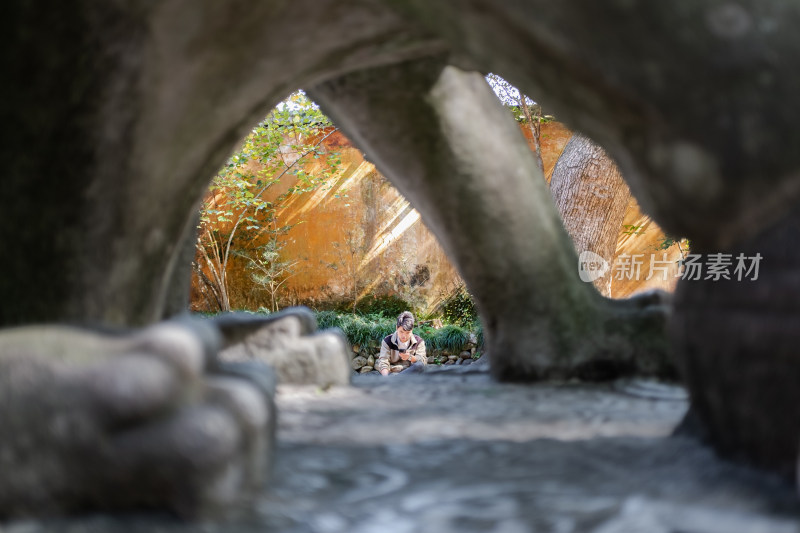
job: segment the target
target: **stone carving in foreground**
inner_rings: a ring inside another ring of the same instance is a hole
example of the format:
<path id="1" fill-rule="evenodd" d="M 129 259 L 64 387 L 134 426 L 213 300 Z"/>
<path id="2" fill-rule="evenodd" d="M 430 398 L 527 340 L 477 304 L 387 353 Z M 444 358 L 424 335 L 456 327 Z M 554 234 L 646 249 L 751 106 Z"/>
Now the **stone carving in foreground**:
<path id="1" fill-rule="evenodd" d="M 0 471 L 0 517 L 12 515 L 37 516 L 95 509 L 166 509 L 185 517 L 215 516 L 259 493 L 268 477 L 274 444 L 275 413 L 273 399 L 276 384 L 273 372 L 264 365 L 227 363 L 216 360 L 221 336 L 209 322 L 187 320 L 162 323 L 133 333 L 106 333 L 62 326 L 31 326 L 0 331 Z"/>
<path id="2" fill-rule="evenodd" d="M 240 314 L 222 315 L 214 320 L 224 335 L 226 341 L 218 357 L 224 361 L 259 361 L 267 364 L 274 369 L 280 383 L 312 384 L 324 387 L 349 384 L 351 375 L 349 343 L 340 332 L 335 330 L 323 331 L 313 334 L 316 329 L 316 323 L 312 312 L 304 308 L 292 308 L 267 317 Z"/>

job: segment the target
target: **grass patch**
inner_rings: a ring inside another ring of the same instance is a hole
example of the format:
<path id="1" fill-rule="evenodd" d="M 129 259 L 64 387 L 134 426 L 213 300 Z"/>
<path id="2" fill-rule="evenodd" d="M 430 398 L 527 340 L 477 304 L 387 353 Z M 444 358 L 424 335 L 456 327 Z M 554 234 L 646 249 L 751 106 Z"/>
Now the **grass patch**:
<path id="1" fill-rule="evenodd" d="M 341 329 L 345 336 L 351 344 L 363 347 L 379 347 L 383 338 L 395 331 L 395 320 L 378 315 L 367 315 L 339 314 L 333 311 L 324 311 L 316 313 L 319 329 L 336 328 Z"/>
<path id="2" fill-rule="evenodd" d="M 335 311 L 319 311 L 315 313 L 318 329 L 326 329 L 337 328 L 341 330 L 351 345 L 377 352 L 384 337 L 394 332 L 396 328 L 395 317 L 387 317 L 382 313 L 377 313 L 365 315 L 348 313 L 339 313 Z M 471 331 L 476 334 L 479 348 L 483 343 L 483 331 L 479 322 L 468 328 L 453 324 L 448 324 L 439 329 L 435 329 L 428 324 L 416 326 L 413 332 L 424 339 L 429 353 L 437 352 L 458 353 L 469 341 Z M 214 316 L 220 313 L 196 313 L 208 317 Z M 259 314 L 270 314 L 259 310 Z M 249 311 L 252 315 L 256 313 Z"/>
<path id="3" fill-rule="evenodd" d="M 387 318 L 380 314 L 361 315 L 345 314 L 340 314 L 333 311 L 321 311 L 316 314 L 319 329 L 340 328 L 351 344 L 363 348 L 369 348 L 378 349 L 383 338 L 396 330 L 395 318 Z M 462 349 L 469 342 L 470 330 L 457 325 L 450 324 L 436 330 L 429 325 L 422 325 L 414 328 L 414 332 L 425 340 L 428 351 L 455 353 Z M 482 331 L 478 326 L 476 333 L 480 344 L 482 340 Z"/>
<path id="4" fill-rule="evenodd" d="M 426 344 L 431 350 L 435 350 L 452 353 L 462 349 L 469 340 L 469 332 L 460 326 L 454 325 L 447 325 L 439 329 L 434 331 L 433 335 L 426 339 Z"/>

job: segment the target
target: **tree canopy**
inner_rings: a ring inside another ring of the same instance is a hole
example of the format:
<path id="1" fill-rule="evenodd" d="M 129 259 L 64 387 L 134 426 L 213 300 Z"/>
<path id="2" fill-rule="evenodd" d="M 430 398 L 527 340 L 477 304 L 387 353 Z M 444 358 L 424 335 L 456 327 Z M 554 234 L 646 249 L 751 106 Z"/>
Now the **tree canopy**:
<path id="1" fill-rule="evenodd" d="M 213 179 L 201 209 L 197 248 L 203 264 L 194 264 L 205 291 L 210 292 L 220 310 L 231 310 L 227 272 L 229 262 L 234 254 L 248 261 L 254 282 L 270 292 L 271 307 L 276 307 L 276 291 L 289 274 L 289 268 L 295 263 L 282 259 L 279 237 L 286 234 L 294 225 L 280 225 L 278 216 L 285 201 L 293 195 L 314 190 L 324 184 L 339 170 L 338 152 L 327 151 L 322 143 L 337 130 L 326 115 L 301 91 L 296 91 L 274 108 L 263 121 L 259 122 Z M 268 190 L 289 176 L 293 178 L 292 185 L 280 194 L 267 194 Z M 325 158 L 325 164 L 313 173 L 307 172 L 305 164 L 310 159 Z"/>

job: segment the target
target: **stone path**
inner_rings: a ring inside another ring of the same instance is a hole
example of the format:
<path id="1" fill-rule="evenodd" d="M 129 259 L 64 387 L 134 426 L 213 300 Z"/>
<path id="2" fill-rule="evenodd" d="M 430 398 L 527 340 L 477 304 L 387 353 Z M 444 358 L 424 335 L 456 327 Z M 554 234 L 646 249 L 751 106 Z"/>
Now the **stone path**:
<path id="1" fill-rule="evenodd" d="M 353 386 L 322 390 L 312 387 L 280 386 L 277 400 L 280 414 L 274 485 L 257 502 L 253 513 L 230 524 L 182 525 L 148 518 L 126 519 L 101 517 L 48 525 L 19 523 L 2 530 L 16 533 L 47 531 L 206 531 L 343 533 L 470 532 L 521 533 L 800 533 L 800 508 L 791 487 L 777 479 L 718 460 L 710 451 L 691 439 L 668 437 L 687 409 L 685 399 L 652 399 L 623 393 L 609 385 L 566 384 L 516 385 L 493 383 L 484 372 L 461 373 L 449 371 L 409 376 L 356 376 Z M 669 396 L 674 390 L 635 386 L 639 393 Z"/>

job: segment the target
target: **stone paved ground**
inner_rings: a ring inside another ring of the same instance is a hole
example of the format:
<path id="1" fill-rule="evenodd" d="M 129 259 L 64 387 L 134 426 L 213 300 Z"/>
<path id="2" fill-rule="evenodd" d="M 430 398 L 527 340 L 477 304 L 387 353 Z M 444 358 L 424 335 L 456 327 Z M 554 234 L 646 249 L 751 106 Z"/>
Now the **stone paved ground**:
<path id="1" fill-rule="evenodd" d="M 279 442 L 273 487 L 259 499 L 252 514 L 228 524 L 183 525 L 150 519 L 96 517 L 65 523 L 15 523 L 4 530 L 14 533 L 31 533 L 41 531 L 206 531 L 343 533 L 470 532 L 523 533 L 800 533 L 800 512 L 793 489 L 779 480 L 717 460 L 710 451 L 691 439 L 668 437 L 687 409 L 685 399 L 650 399 L 629 395 L 609 385 L 566 384 L 516 385 L 493 383 L 485 373 L 444 372 L 410 376 L 357 376 L 352 387 L 321 390 L 311 387 L 285 386 L 279 387 Z M 646 388 L 668 396 L 676 390 Z"/>

